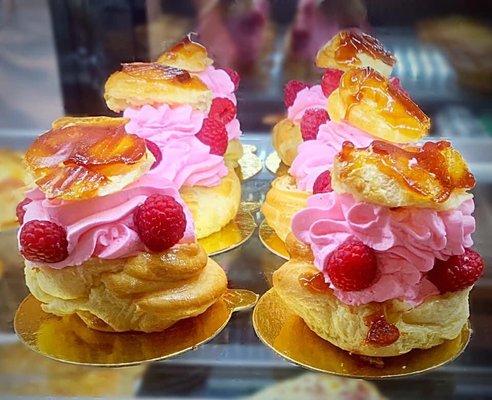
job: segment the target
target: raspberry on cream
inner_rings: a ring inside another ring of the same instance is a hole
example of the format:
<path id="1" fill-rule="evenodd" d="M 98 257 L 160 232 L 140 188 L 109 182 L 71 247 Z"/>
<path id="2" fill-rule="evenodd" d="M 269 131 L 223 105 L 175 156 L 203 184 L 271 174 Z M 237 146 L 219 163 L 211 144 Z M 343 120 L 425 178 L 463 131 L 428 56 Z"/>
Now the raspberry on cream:
<path id="1" fill-rule="evenodd" d="M 313 140 L 309 140 L 299 145 L 298 150 L 298 154 L 293 162 L 289 172 L 296 180 L 297 186 L 299 190 L 312 192 L 314 183 L 318 176 L 323 172 L 332 168 L 335 156 L 342 148 L 344 141 L 350 141 L 357 147 L 366 147 L 374 140 L 371 136 L 357 128 L 343 122 L 339 123 L 332 121 L 328 121 L 319 127 L 317 138 Z"/>
<path id="2" fill-rule="evenodd" d="M 92 257 L 97 257 L 103 259 L 112 259 L 128 257 L 145 250 L 144 246 L 135 230 L 133 219 L 133 211 L 150 196 L 155 193 L 171 196 L 182 205 L 186 218 L 186 228 L 181 243 L 190 243 L 195 240 L 193 220 L 188 208 L 181 198 L 173 182 L 151 174 L 146 174 L 137 181 L 118 192 L 106 196 L 76 201 L 50 200 L 38 189 L 31 190 L 26 196 L 32 201 L 24 207 L 25 211 L 24 224 L 33 220 L 41 220 L 54 222 L 66 230 L 68 245 L 68 257 L 62 261 L 56 263 L 42 264 L 52 268 L 59 269 L 69 266 L 80 265 Z"/>
<path id="3" fill-rule="evenodd" d="M 327 97 L 323 93 L 322 89 L 320 85 L 313 85 L 315 86 L 305 88 L 299 91 L 297 94 L 293 104 L 289 107 L 287 112 L 288 118 L 292 121 L 296 123 L 300 123 L 305 111 L 311 108 L 316 108 L 327 109 Z"/>
<path id="4" fill-rule="evenodd" d="M 395 299 L 404 300 L 416 305 L 422 303 L 428 296 L 440 293 L 437 289 L 424 275 L 427 271 L 431 270 L 436 259 L 444 260 L 451 256 L 463 254 L 465 250 L 473 244 L 471 236 L 475 229 L 475 221 L 472 215 L 474 204 L 472 199 L 467 200 L 454 210 L 443 211 L 421 208 L 403 208 L 393 209 L 356 201 L 352 196 L 333 192 L 312 195 L 308 200 L 308 206 L 296 214 L 292 221 L 292 231 L 298 239 L 310 245 L 315 258 L 314 265 L 321 271 L 332 253 L 337 247 L 348 239 L 354 237 L 375 251 L 378 263 L 380 277 L 372 286 L 360 291 L 342 291 L 337 289 L 330 283 L 328 275 L 324 273 L 325 279 L 330 285 L 339 301 L 352 305 L 358 305 Z"/>

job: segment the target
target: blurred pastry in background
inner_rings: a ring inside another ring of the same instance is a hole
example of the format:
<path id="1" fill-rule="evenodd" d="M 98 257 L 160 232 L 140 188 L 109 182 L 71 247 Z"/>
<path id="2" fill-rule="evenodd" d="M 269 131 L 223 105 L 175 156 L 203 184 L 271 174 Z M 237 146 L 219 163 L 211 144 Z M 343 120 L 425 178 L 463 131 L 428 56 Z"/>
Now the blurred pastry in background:
<path id="1" fill-rule="evenodd" d="M 3 378 L 0 382 L 0 392 L 4 396 L 10 396 L 15 397 L 20 396 L 51 397 L 133 397 L 138 389 L 145 367 L 141 366 L 136 366 L 124 368 L 103 368 L 69 365 L 52 360 L 37 354 L 19 343 L 0 345 L 0 372 Z"/>
<path id="2" fill-rule="evenodd" d="M 16 206 L 23 200 L 25 191 L 27 190 L 31 182 L 30 178 L 23 164 L 23 156 L 21 152 L 5 149 L 0 149 L 0 164 L 2 167 L 0 170 L 0 207 L 2 211 L 0 213 L 0 230 L 3 230 L 16 227 L 18 224 L 16 213 Z"/>
<path id="3" fill-rule="evenodd" d="M 55 121 L 51 130 L 38 137 L 26 152 L 25 163 L 35 180 L 36 188 L 28 192 L 18 211 L 21 225 L 18 241 L 19 250 L 25 261 L 25 281 L 33 296 L 41 302 L 43 311 L 60 316 L 77 315 L 91 329 L 114 332 L 135 331 L 149 332 L 161 331 L 181 320 L 201 314 L 224 295 L 227 285 L 227 279 L 222 268 L 207 256 L 204 250 L 197 242 L 191 213 L 179 194 L 176 184 L 161 174 L 157 153 L 143 138 L 125 131 L 127 119 L 104 117 L 65 118 Z M 179 154 L 169 153 L 167 157 L 179 157 Z"/>
<path id="4" fill-rule="evenodd" d="M 274 180 L 262 206 L 262 211 L 268 224 L 283 242 L 291 230 L 292 215 L 305 207 L 309 195 L 331 190 L 331 171 L 335 157 L 346 140 L 360 147 L 368 146 L 376 138 L 395 143 L 415 142 L 427 135 L 431 121 L 410 98 L 396 78 L 389 78 L 371 67 L 372 66 L 389 74 L 396 59 L 382 47 L 380 42 L 368 35 L 358 31 L 341 31 L 319 50 L 316 57 L 316 64 L 326 66 L 320 85 L 309 86 L 300 81 L 291 81 L 286 85 L 284 101 L 289 114 L 274 127 L 272 137 L 273 144 L 284 164 L 290 165 L 288 173 Z"/>
<path id="5" fill-rule="evenodd" d="M 438 19 L 431 19 L 420 22 L 417 28 L 420 38 L 424 41 L 435 44 L 439 47 L 444 50 L 457 73 L 459 80 L 462 84 L 480 92 L 492 92 L 492 59 L 490 55 L 492 51 L 492 28 L 483 22 L 462 16 L 451 16 Z"/>
<path id="6" fill-rule="evenodd" d="M 328 399 L 339 400 L 381 400 L 385 399 L 374 384 L 366 381 L 340 377 L 317 373 L 304 373 L 297 376 L 269 386 L 254 394 L 243 399 L 252 400 L 297 400 L 301 399 L 318 400 L 324 400 Z"/>
<path id="7" fill-rule="evenodd" d="M 123 116 L 129 120 L 125 127 L 127 131 L 144 139 L 158 161 L 155 169 L 164 178 L 174 182 L 191 211 L 194 219 L 197 238 L 203 238 L 219 231 L 235 217 L 238 211 L 241 194 L 240 181 L 234 170 L 244 151 L 239 140 L 242 131 L 237 117 L 237 101 L 235 93 L 240 81 L 239 75 L 235 70 L 215 68 L 206 48 L 187 36 L 161 54 L 155 63 L 140 63 L 124 64 L 122 70 L 111 75 L 106 83 L 105 96 L 109 108 L 118 112 L 123 111 Z"/>

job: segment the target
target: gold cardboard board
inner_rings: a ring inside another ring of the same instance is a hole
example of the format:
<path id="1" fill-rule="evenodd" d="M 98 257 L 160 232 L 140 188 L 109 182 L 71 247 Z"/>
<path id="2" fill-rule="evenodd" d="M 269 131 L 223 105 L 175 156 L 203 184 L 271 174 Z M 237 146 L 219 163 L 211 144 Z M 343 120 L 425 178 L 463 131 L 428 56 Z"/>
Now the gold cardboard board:
<path id="1" fill-rule="evenodd" d="M 221 332 L 229 320 L 233 312 L 253 307 L 259 296 L 247 290 L 237 289 L 229 289 L 222 298 L 201 315 L 180 321 L 162 332 L 154 333 L 127 332 L 121 333 L 102 332 L 88 328 L 77 315 L 61 317 L 44 312 L 39 301 L 30 294 L 19 306 L 14 321 L 14 328 L 21 341 L 32 350 L 47 357 L 60 361 L 73 364 L 110 367 L 120 367 L 140 364 L 146 362 L 166 359 L 196 348 L 200 345 L 209 341 Z"/>
<path id="2" fill-rule="evenodd" d="M 266 220 L 261 222 L 259 229 L 259 236 L 260 240 L 265 247 L 270 251 L 275 254 L 287 260 L 290 258 L 287 248 L 285 244 L 278 236 L 272 228 L 267 224 Z"/>
<path id="3" fill-rule="evenodd" d="M 253 313 L 253 325 L 257 334 L 264 344 L 286 359 L 307 369 L 343 376 L 358 378 L 375 379 L 398 377 L 422 373 L 441 366 L 454 360 L 464 351 L 470 339 L 471 331 L 469 324 L 465 325 L 460 335 L 455 339 L 446 341 L 440 345 L 427 350 L 413 350 L 406 354 L 394 357 L 364 357 L 351 354 L 331 344 L 314 333 L 299 316 L 290 311 L 274 290 L 270 289 L 259 300 Z"/>

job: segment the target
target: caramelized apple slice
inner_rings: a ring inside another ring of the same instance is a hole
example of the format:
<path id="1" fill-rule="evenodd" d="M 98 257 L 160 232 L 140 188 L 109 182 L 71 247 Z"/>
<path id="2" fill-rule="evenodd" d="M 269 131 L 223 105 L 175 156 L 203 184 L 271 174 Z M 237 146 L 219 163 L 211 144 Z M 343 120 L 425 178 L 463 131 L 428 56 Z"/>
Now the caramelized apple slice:
<path id="1" fill-rule="evenodd" d="M 53 123 L 54 128 L 37 138 L 26 153 L 25 158 L 25 163 L 36 180 L 36 183 L 48 198 L 59 198 L 67 200 L 73 200 L 87 198 L 110 193 L 116 191 L 137 179 L 149 168 L 153 160 L 148 156 L 145 141 L 137 136 L 125 132 L 124 125 L 128 120 L 120 118 L 113 119 L 107 117 L 93 118 L 65 118 L 58 120 Z"/>
<path id="2" fill-rule="evenodd" d="M 206 48 L 200 44 L 192 41 L 190 35 L 186 36 L 179 42 L 169 48 L 158 58 L 157 63 L 197 73 L 203 71 L 214 62 L 209 57 Z"/>
<path id="3" fill-rule="evenodd" d="M 370 67 L 387 77 L 391 75 L 392 69 L 396 61 L 395 57 L 389 52 L 385 50 L 382 44 L 375 38 L 365 33 L 353 30 L 341 31 L 336 35 L 319 50 L 316 56 L 315 65 L 321 68 L 332 68 L 346 71 L 353 68 Z"/>
<path id="4" fill-rule="evenodd" d="M 390 207 L 411 206 L 436 208 L 443 209 L 454 207 L 466 197 L 466 190 L 471 189 L 475 184 L 475 179 L 460 153 L 447 141 L 427 142 L 422 147 L 414 146 L 399 147 L 389 143 L 375 140 L 369 147 L 360 149 L 354 147 L 353 143 L 345 142 L 341 151 L 336 158 L 332 173 L 332 184 L 337 192 L 347 192 L 364 201 L 379 204 Z"/>
<path id="5" fill-rule="evenodd" d="M 128 107 L 138 107 L 148 104 L 162 104 L 177 105 L 188 104 L 199 110 L 208 111 L 212 98 L 212 93 L 205 84 L 197 77 L 184 70 L 178 68 L 162 65 L 158 63 L 131 63 L 122 65 L 122 70 L 112 74 L 106 82 L 104 97 L 109 108 L 114 111 L 119 112 Z"/>
<path id="6" fill-rule="evenodd" d="M 400 143 L 418 141 L 427 134 L 430 128 L 430 118 L 415 104 L 404 90 L 395 82 L 387 79 L 371 68 L 351 69 L 342 75 L 339 88 L 330 95 L 328 102 L 328 111 L 331 119 L 336 121 L 345 120 L 354 126 L 375 136 L 391 142 Z"/>

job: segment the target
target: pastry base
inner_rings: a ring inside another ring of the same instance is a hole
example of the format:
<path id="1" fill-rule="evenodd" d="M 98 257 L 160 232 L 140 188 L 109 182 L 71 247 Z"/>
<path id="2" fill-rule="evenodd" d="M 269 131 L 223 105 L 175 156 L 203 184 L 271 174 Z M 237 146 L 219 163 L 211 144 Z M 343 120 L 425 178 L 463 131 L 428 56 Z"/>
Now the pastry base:
<path id="1" fill-rule="evenodd" d="M 406 354 L 394 357 L 368 357 L 353 355 L 333 345 L 313 332 L 301 318 L 290 310 L 278 295 L 274 289 L 271 289 L 260 298 L 253 312 L 253 326 L 258 336 L 262 342 L 284 358 L 305 368 L 336 375 L 358 378 L 379 379 L 419 374 L 441 366 L 454 360 L 464 351 L 470 339 L 471 331 L 469 324 L 465 324 L 461 332 L 455 339 L 446 341 L 439 345 L 426 350 L 413 350 Z"/>
<path id="2" fill-rule="evenodd" d="M 101 332 L 89 328 L 76 315 L 60 317 L 44 312 L 39 301 L 30 295 L 22 302 L 17 311 L 14 322 L 14 328 L 21 341 L 32 350 L 47 357 L 60 361 L 73 364 L 110 367 L 118 367 L 134 365 L 146 362 L 166 359 L 196 348 L 214 338 L 225 327 L 233 312 L 252 308 L 259 296 L 247 290 L 229 289 L 223 296 L 202 314 L 181 321 L 161 332 L 149 333 L 126 332 L 122 333 Z"/>

